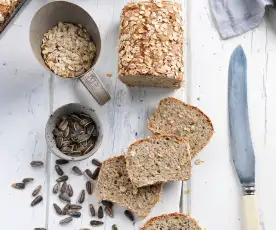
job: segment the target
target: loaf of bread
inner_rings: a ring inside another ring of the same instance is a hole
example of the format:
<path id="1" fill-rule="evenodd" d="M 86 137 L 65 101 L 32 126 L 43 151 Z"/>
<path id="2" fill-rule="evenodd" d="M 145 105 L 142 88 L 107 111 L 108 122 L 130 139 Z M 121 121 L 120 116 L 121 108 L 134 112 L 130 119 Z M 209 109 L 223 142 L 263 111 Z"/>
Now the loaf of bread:
<path id="1" fill-rule="evenodd" d="M 142 139 L 130 145 L 126 154 L 126 164 L 129 176 L 134 186 L 138 188 L 155 184 L 168 182 L 171 181 L 185 181 L 191 178 L 191 158 L 189 145 L 182 139 L 175 136 L 159 135 Z"/>
<path id="2" fill-rule="evenodd" d="M 149 2 L 130 3 L 124 7 L 121 15 L 119 52 L 118 75 L 120 80 L 129 86 L 145 87 L 143 86 L 166 88 L 181 88 L 183 81 L 184 67 L 183 48 L 184 38 L 182 24 L 181 11 L 181 5 L 174 2 L 164 1 L 160 3 Z"/>
<path id="3" fill-rule="evenodd" d="M 174 135 L 178 136 L 182 138 L 189 143 L 191 150 L 191 156 L 195 157 L 200 150 L 208 143 L 212 136 L 214 131 L 212 123 L 208 117 L 201 110 L 196 107 L 186 104 L 179 100 L 175 98 L 169 98 L 162 99 L 153 114 L 149 120 L 148 126 L 151 131 L 156 134 L 161 134 Z"/>
<path id="4" fill-rule="evenodd" d="M 101 167 L 98 180 L 96 188 L 97 192 L 96 196 L 102 199 L 111 201 L 119 204 L 131 210 L 141 217 L 146 217 L 154 206 L 159 201 L 162 190 L 162 184 L 136 189 L 138 188 L 134 189 L 127 172 L 126 168 L 126 164 L 125 157 L 122 155 L 115 157 L 111 158 L 105 161 Z"/>
<path id="5" fill-rule="evenodd" d="M 183 213 L 171 213 L 173 214 L 168 214 L 159 216 L 152 218 L 148 221 L 146 223 L 140 230 L 190 230 L 204 230 L 200 226 L 198 222 L 188 215 Z"/>

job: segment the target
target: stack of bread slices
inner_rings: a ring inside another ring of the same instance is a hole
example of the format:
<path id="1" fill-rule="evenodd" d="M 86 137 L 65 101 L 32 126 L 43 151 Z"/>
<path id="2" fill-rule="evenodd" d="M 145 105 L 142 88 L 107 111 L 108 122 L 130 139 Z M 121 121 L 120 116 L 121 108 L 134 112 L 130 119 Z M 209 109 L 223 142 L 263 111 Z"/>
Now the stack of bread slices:
<path id="1" fill-rule="evenodd" d="M 131 144 L 126 153 L 106 160 L 103 164 L 101 168 L 97 185 L 97 196 L 102 199 L 108 200 L 119 204 L 131 210 L 141 217 L 146 217 L 158 201 L 162 192 L 162 187 L 164 183 L 172 181 L 186 181 L 191 178 L 192 160 L 203 147 L 208 143 L 214 132 L 213 126 L 209 118 L 199 109 L 174 98 L 164 98 L 159 104 L 149 120 L 148 127 L 155 135 L 137 141 Z M 175 214 L 165 215 L 151 219 L 143 228 L 144 230 L 155 229 L 201 229 L 196 221 L 184 214 Z M 194 227 L 190 227 L 185 228 L 186 225 Z"/>

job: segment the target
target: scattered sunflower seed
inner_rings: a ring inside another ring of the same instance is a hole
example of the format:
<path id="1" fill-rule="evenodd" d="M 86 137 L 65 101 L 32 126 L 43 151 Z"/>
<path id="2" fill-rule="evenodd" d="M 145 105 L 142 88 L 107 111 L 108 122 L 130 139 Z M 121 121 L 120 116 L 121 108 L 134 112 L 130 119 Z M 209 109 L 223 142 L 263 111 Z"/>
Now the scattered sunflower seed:
<path id="1" fill-rule="evenodd" d="M 67 203 L 62 210 L 62 214 L 65 215 L 66 215 L 70 208 L 71 204 L 69 203 Z"/>
<path id="2" fill-rule="evenodd" d="M 89 204 L 89 208 L 91 216 L 94 217 L 96 214 L 95 209 L 93 205 L 94 204 Z"/>
<path id="3" fill-rule="evenodd" d="M 34 206 L 40 203 L 43 199 L 44 198 L 40 195 L 38 196 L 31 202 L 31 206 Z"/>
<path id="4" fill-rule="evenodd" d="M 33 181 L 35 179 L 31 178 L 25 178 L 21 181 L 25 184 L 26 184 Z"/>
<path id="5" fill-rule="evenodd" d="M 104 223 L 101 221 L 94 220 L 90 221 L 91 226 L 95 226 L 94 227 L 103 225 Z"/>
<path id="6" fill-rule="evenodd" d="M 54 202 L 53 206 L 55 210 L 58 215 L 62 215 L 63 214 L 61 208 L 55 203 Z"/>
<path id="7" fill-rule="evenodd" d="M 104 215 L 103 211 L 103 207 L 101 206 L 99 206 L 98 211 L 98 218 L 101 219 L 102 219 Z"/>
<path id="8" fill-rule="evenodd" d="M 106 207 L 105 206 L 104 210 L 109 217 L 113 218 L 114 216 L 112 208 Z"/>
<path id="9" fill-rule="evenodd" d="M 63 182 L 68 180 L 70 178 L 66 175 L 64 175 L 60 177 L 55 181 L 59 182 Z"/>
<path id="10" fill-rule="evenodd" d="M 59 190 L 59 183 L 56 183 L 53 188 L 52 192 L 55 194 L 57 194 Z"/>
<path id="11" fill-rule="evenodd" d="M 78 200 L 78 201 L 81 205 L 84 201 L 85 199 L 85 192 L 86 191 L 82 190 L 79 195 Z"/>
<path id="12" fill-rule="evenodd" d="M 63 219 L 59 222 L 61 225 L 70 223 L 73 219 L 72 217 L 68 217 Z"/>
<path id="13" fill-rule="evenodd" d="M 57 159 L 56 162 L 57 165 L 61 165 L 69 163 L 69 161 L 64 159 Z"/>
<path id="14" fill-rule="evenodd" d="M 33 196 L 39 195 L 38 194 L 40 191 L 42 186 L 40 184 L 39 187 L 38 185 L 32 193 L 32 197 Z"/>
<path id="15" fill-rule="evenodd" d="M 25 188 L 25 183 L 16 183 L 12 184 L 12 187 L 17 189 L 21 189 L 21 190 Z"/>
<path id="16" fill-rule="evenodd" d="M 129 220 L 134 221 L 134 216 L 131 211 L 127 210 L 125 210 L 124 213 L 125 215 Z"/>
<path id="17" fill-rule="evenodd" d="M 72 169 L 72 171 L 78 175 L 82 175 L 83 174 L 81 170 L 76 166 L 75 165 Z"/>
<path id="18" fill-rule="evenodd" d="M 90 169 L 87 169 L 86 168 L 85 173 L 90 179 L 94 179 L 92 178 L 93 176 L 93 174 Z"/>
<path id="19" fill-rule="evenodd" d="M 106 200 L 102 200 L 101 203 L 105 206 L 111 208 L 113 207 L 113 203 L 110 201 Z"/>
<path id="20" fill-rule="evenodd" d="M 92 164 L 94 164 L 96 166 L 100 167 L 102 165 L 102 161 L 101 163 L 98 159 L 94 158 L 93 160 L 92 158 Z"/>
<path id="21" fill-rule="evenodd" d="M 98 167 L 98 169 L 97 167 L 93 173 L 91 178 L 94 180 L 97 180 L 100 170 L 100 167 Z"/>
<path id="22" fill-rule="evenodd" d="M 64 181 L 61 187 L 60 191 L 61 193 L 65 193 L 67 189 L 67 183 L 68 182 Z"/>
<path id="23" fill-rule="evenodd" d="M 65 193 L 61 193 L 60 195 L 59 193 L 59 199 L 66 202 L 71 202 L 71 200 L 69 196 Z"/>
<path id="24" fill-rule="evenodd" d="M 89 181 L 87 181 L 86 184 L 87 193 L 90 195 L 92 194 L 92 183 Z"/>
<path id="25" fill-rule="evenodd" d="M 71 185 L 69 183 L 67 186 L 66 192 L 70 198 L 71 197 L 73 196 L 73 189 Z"/>
<path id="26" fill-rule="evenodd" d="M 39 167 L 43 166 L 43 162 L 41 161 L 33 161 L 30 163 L 31 167 Z"/>
<path id="27" fill-rule="evenodd" d="M 65 173 L 64 172 L 59 165 L 55 165 L 55 169 L 58 175 L 61 176 Z"/>
<path id="28" fill-rule="evenodd" d="M 112 226 L 112 230 L 118 230 L 118 228 L 116 224 L 113 224 Z"/>
<path id="29" fill-rule="evenodd" d="M 79 218 L 81 216 L 81 212 L 75 211 L 68 211 L 67 214 L 72 217 L 77 218 Z"/>
<path id="30" fill-rule="evenodd" d="M 70 207 L 71 210 L 78 210 L 82 209 L 82 206 L 74 204 L 71 204 Z"/>

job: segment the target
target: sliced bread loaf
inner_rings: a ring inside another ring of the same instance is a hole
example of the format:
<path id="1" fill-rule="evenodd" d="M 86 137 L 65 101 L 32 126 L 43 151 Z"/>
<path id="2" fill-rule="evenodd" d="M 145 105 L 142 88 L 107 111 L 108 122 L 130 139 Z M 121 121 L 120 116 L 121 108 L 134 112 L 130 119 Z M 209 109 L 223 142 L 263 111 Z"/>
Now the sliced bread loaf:
<path id="1" fill-rule="evenodd" d="M 142 139 L 135 142 L 128 148 L 128 152 L 125 154 L 126 158 L 126 165 L 128 172 L 128 174 L 134 186 L 139 188 L 140 187 L 166 182 L 173 181 L 179 181 L 188 180 L 191 176 L 191 162 L 190 149 L 188 144 L 182 139 L 178 137 L 174 136 L 162 135 L 158 135 Z"/>
<path id="2" fill-rule="evenodd" d="M 191 156 L 195 157 L 198 152 L 207 144 L 212 136 L 214 131 L 212 123 L 208 116 L 204 114 L 201 110 L 196 107 L 186 104 L 179 100 L 175 98 L 169 97 L 161 100 L 155 111 L 149 120 L 148 126 L 151 131 L 156 134 L 163 134 L 174 135 L 178 136 L 182 138 L 189 143 L 191 150 Z"/>
<path id="3" fill-rule="evenodd" d="M 151 210 L 159 200 L 162 190 L 162 185 L 157 185 L 141 188 L 134 190 L 131 182 L 127 172 L 126 165 L 125 157 L 123 155 L 111 158 L 103 162 L 100 172 L 97 184 L 97 197 L 117 203 L 135 212 L 138 216 L 143 217 L 147 216 Z"/>
<path id="4" fill-rule="evenodd" d="M 152 218 L 148 221 L 146 223 L 140 230 L 161 230 L 159 229 L 166 230 L 203 230 L 200 226 L 198 222 L 188 215 L 183 213 L 171 213 L 173 214 L 168 214 L 159 216 Z"/>

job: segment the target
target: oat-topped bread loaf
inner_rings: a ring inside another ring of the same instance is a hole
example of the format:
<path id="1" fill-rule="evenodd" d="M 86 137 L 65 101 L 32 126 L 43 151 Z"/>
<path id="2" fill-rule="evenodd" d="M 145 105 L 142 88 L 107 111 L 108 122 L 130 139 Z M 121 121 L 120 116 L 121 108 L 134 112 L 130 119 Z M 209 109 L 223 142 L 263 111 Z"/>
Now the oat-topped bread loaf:
<path id="1" fill-rule="evenodd" d="M 142 86 L 169 88 L 179 88 L 182 86 L 184 70 L 183 49 L 184 38 L 182 24 L 181 11 L 181 5 L 174 2 L 164 1 L 161 3 L 148 2 L 130 3 L 124 7 L 121 16 L 119 53 L 118 74 L 120 80 L 124 83 L 130 86 Z"/>
<path id="2" fill-rule="evenodd" d="M 141 229 L 142 230 L 203 230 L 200 226 L 198 222 L 188 215 L 183 213 L 171 213 L 173 214 L 168 214 L 159 216 L 152 218 L 148 221 L 146 223 Z"/>
<path id="3" fill-rule="evenodd" d="M 143 217 L 147 216 L 151 210 L 159 200 L 162 190 L 162 185 L 155 185 L 138 189 L 134 189 L 127 172 L 126 167 L 126 163 L 125 158 L 122 154 L 121 156 L 114 157 L 109 159 L 104 162 L 101 168 L 97 184 L 97 197 L 117 203 L 135 212 L 138 216 Z"/>
<path id="4" fill-rule="evenodd" d="M 153 133 L 160 134 L 176 135 L 182 138 L 189 143 L 191 150 L 191 156 L 195 157 L 198 152 L 207 144 L 212 136 L 214 131 L 213 126 L 209 118 L 198 108 L 184 103 L 178 99 L 169 97 L 162 100 L 160 102 L 152 116 L 150 117 L 148 127 Z"/>
<path id="5" fill-rule="evenodd" d="M 129 176 L 132 182 L 135 187 L 141 187 L 155 184 L 160 183 L 172 181 L 182 181 L 190 179 L 191 175 L 191 162 L 190 149 L 188 144 L 182 139 L 178 137 L 174 136 L 162 135 L 158 135 L 139 140 L 134 143 L 128 148 L 128 152 L 125 154 L 126 158 L 126 164 Z"/>

